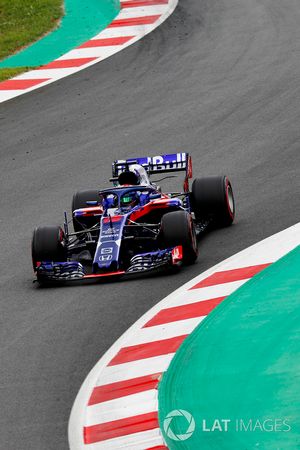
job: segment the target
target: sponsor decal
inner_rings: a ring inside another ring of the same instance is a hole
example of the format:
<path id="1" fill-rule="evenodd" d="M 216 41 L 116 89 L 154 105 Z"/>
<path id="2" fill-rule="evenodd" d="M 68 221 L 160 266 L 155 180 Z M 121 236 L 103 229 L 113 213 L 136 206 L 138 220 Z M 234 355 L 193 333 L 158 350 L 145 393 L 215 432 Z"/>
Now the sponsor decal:
<path id="1" fill-rule="evenodd" d="M 116 162 L 117 164 L 124 163 L 124 165 L 117 167 L 117 173 L 118 175 L 125 170 L 127 164 L 133 164 L 138 163 L 146 168 L 150 166 L 149 165 L 153 166 L 153 170 L 158 172 L 162 170 L 172 170 L 185 169 L 187 165 L 187 153 L 173 153 L 175 154 L 161 155 L 152 157 L 132 158 L 125 161 L 123 160 L 117 160 Z"/>
<path id="2" fill-rule="evenodd" d="M 107 228 L 101 231 L 101 236 L 105 236 L 105 237 L 109 236 L 112 237 L 116 235 L 119 235 L 121 229 L 116 227 L 114 227 L 112 231 L 111 227 L 107 227 Z"/>
<path id="3" fill-rule="evenodd" d="M 111 254 L 113 251 L 113 247 L 105 247 L 101 248 L 101 254 Z"/>
<path id="4" fill-rule="evenodd" d="M 100 255 L 99 257 L 99 261 L 111 261 L 112 259 L 112 255 Z"/>

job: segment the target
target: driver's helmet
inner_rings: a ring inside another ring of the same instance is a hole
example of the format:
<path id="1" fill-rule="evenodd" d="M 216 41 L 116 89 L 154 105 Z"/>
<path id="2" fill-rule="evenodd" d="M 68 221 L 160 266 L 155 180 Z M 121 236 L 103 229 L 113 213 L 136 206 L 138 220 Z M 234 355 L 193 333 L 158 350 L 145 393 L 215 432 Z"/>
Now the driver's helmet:
<path id="1" fill-rule="evenodd" d="M 129 166 L 128 170 L 125 171 L 120 174 L 118 178 L 118 181 L 120 185 L 150 185 L 150 182 L 146 171 L 144 167 L 139 164 L 133 164 Z"/>
<path id="2" fill-rule="evenodd" d="M 121 207 L 131 207 L 131 208 L 139 204 L 139 194 L 136 192 L 127 192 L 121 197 L 120 202 Z"/>
<path id="3" fill-rule="evenodd" d="M 118 181 L 120 185 L 138 185 L 140 184 L 140 180 L 139 173 L 134 171 L 129 170 L 121 173 L 118 178 Z"/>

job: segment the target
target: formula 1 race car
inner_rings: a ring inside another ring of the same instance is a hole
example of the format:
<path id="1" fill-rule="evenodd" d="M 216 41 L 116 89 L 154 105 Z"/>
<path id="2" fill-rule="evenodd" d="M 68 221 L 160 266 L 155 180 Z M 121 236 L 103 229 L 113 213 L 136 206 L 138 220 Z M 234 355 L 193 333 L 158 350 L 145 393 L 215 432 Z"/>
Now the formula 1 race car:
<path id="1" fill-rule="evenodd" d="M 189 181 L 192 177 L 192 160 L 188 153 L 178 153 L 159 156 L 114 161 L 112 168 L 111 188 L 78 192 L 74 195 L 72 205 L 72 219 L 74 231 L 70 232 L 66 212 L 63 228 L 56 226 L 39 227 L 34 230 L 32 242 L 32 260 L 37 279 L 40 283 L 97 278 L 116 277 L 159 269 L 167 269 L 195 263 L 198 254 L 197 236 L 202 233 L 211 225 L 219 227 L 232 225 L 235 213 L 234 199 L 231 184 L 226 176 L 196 178 L 189 190 Z M 182 170 L 185 174 L 182 192 L 163 193 L 160 187 L 149 180 L 151 174 L 171 173 Z"/>

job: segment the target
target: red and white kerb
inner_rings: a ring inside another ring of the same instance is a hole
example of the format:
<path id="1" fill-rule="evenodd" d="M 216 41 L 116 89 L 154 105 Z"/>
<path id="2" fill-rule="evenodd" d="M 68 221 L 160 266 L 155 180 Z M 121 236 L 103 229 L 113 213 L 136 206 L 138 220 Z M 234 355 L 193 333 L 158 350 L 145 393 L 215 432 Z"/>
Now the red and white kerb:
<path id="1" fill-rule="evenodd" d="M 177 4 L 178 0 L 126 0 L 121 3 L 121 11 L 108 27 L 90 40 L 86 42 L 46 65 L 39 68 L 25 73 L 16 77 L 0 83 L 0 103 L 38 88 L 46 85 L 84 69 L 105 59 L 131 45 L 156 28 L 173 12 Z"/>
<path id="2" fill-rule="evenodd" d="M 273 236 L 235 255 L 202 274 L 170 295 L 153 308 L 125 333 L 101 359 L 88 376 L 81 389 L 73 407 L 69 425 L 69 438 L 71 450 L 88 449 L 96 450 L 109 449 L 151 450 L 166 449 L 158 421 L 158 384 L 162 375 L 167 369 L 178 348 L 184 340 L 216 306 L 252 277 L 300 244 L 300 222 L 299 224 Z"/>

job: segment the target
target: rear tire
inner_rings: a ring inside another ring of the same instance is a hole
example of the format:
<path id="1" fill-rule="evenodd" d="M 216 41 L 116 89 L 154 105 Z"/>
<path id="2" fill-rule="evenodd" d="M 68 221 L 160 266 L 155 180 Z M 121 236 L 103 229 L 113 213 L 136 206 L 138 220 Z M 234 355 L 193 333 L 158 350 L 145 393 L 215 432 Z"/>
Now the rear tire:
<path id="1" fill-rule="evenodd" d="M 89 201 L 95 201 L 99 202 L 100 201 L 99 192 L 98 190 L 88 190 L 86 191 L 78 192 L 74 194 L 72 202 L 72 215 L 74 211 L 74 210 L 84 208 L 88 207 L 87 206 L 86 202 Z M 77 232 L 84 230 L 84 228 L 73 216 L 73 223 L 74 231 Z M 90 222 L 86 225 L 90 226 Z"/>
<path id="2" fill-rule="evenodd" d="M 222 227 L 231 225 L 235 216 L 235 203 L 231 184 L 229 180 L 226 176 L 215 176 L 217 177 L 197 178 L 192 182 L 191 205 L 197 221 L 212 218 L 215 225 L 219 227 Z"/>
<path id="3" fill-rule="evenodd" d="M 67 250 L 65 246 L 65 236 L 64 232 L 61 227 L 57 226 L 47 226 L 43 227 L 39 227 L 34 230 L 32 241 L 32 257 L 33 267 L 35 271 L 38 262 L 46 261 L 59 262 L 63 262 L 67 260 Z"/>
<path id="4" fill-rule="evenodd" d="M 167 213 L 162 217 L 161 226 L 161 235 L 163 243 L 165 247 L 173 247 L 181 245 L 183 249 L 183 264 L 192 264 L 196 261 L 198 254 L 197 242 L 194 224 L 190 215 L 185 211 L 175 211 Z"/>

